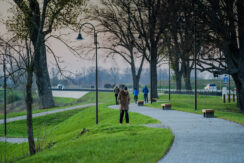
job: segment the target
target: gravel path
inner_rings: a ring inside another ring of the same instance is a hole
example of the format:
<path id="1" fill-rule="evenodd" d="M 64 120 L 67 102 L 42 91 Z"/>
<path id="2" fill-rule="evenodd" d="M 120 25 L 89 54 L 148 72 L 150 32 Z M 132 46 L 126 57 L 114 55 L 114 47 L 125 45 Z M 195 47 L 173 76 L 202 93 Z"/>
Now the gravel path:
<path id="1" fill-rule="evenodd" d="M 58 109 L 44 112 L 32 114 L 33 118 L 36 117 L 45 116 L 51 114 L 53 114 L 66 111 L 82 108 L 89 107 L 89 106 L 93 106 L 96 104 L 84 104 L 86 105 L 82 105 L 66 108 L 62 109 Z M 26 139 L 28 138 L 6 138 L 6 142 L 13 143 L 21 143 L 29 141 Z M 26 115 L 22 116 L 20 116 L 11 118 L 7 118 L 7 123 L 10 122 L 21 120 L 22 120 L 26 119 Z M 0 137 L 0 142 L 5 142 L 5 138 L 4 137 Z M 0 124 L 3 124 L 4 122 L 4 120 L 0 120 Z"/>
<path id="2" fill-rule="evenodd" d="M 58 97 L 66 97 L 79 99 L 80 98 L 89 92 L 83 91 L 85 92 L 81 91 L 52 91 L 53 95 L 53 96 Z"/>
<path id="3" fill-rule="evenodd" d="M 130 111 L 140 113 L 154 118 L 160 120 L 165 127 L 169 127 L 172 131 L 175 137 L 173 144 L 170 150 L 165 157 L 160 160 L 159 163 L 244 163 L 244 126 L 228 121 L 222 119 L 214 118 L 203 118 L 203 115 L 170 110 L 166 111 L 164 110 L 146 107 L 139 107 L 134 104 L 130 104 Z M 119 108 L 118 104 L 117 106 L 110 106 L 110 108 L 117 109 Z M 163 127 L 160 126 L 154 125 L 154 127 Z"/>

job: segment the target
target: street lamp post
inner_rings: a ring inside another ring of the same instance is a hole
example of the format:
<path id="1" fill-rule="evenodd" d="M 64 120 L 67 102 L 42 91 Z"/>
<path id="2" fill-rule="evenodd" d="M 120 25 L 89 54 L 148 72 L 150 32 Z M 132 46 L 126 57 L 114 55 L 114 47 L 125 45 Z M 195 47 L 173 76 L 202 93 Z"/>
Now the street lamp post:
<path id="1" fill-rule="evenodd" d="M 228 101 L 230 104 L 231 99 L 230 101 L 231 94 L 230 89 L 230 72 L 229 75 L 229 79 L 228 84 L 229 90 Z"/>
<path id="2" fill-rule="evenodd" d="M 194 59 L 193 63 L 194 61 L 194 88 L 195 86 L 194 90 L 195 104 L 195 110 L 197 110 L 197 66 L 196 59 L 197 61 L 196 46 L 196 17 L 195 4 L 195 0 L 192 0 L 193 16 L 194 23 L 193 27 L 194 39 L 193 47 L 194 45 L 193 49 L 194 57 L 193 61 Z M 182 22 L 182 18 L 180 15 L 177 19 L 177 22 Z"/>
<path id="3" fill-rule="evenodd" d="M 97 33 L 95 28 L 93 24 L 89 23 L 84 23 L 80 25 L 79 32 L 77 39 L 78 40 L 83 40 L 83 38 L 81 34 L 81 28 L 85 25 L 89 25 L 93 28 L 94 32 L 94 43 L 96 48 L 95 52 L 96 50 L 95 54 L 96 66 L 96 80 L 95 78 L 96 82 L 96 124 L 98 124 L 98 65 L 97 50 L 97 43 L 98 45 L 97 38 Z"/>
<path id="4" fill-rule="evenodd" d="M 197 78 L 196 63 L 196 20 L 195 9 L 195 5 L 194 7 L 195 3 L 195 0 L 193 0 L 193 4 L 194 20 L 194 82 L 195 86 L 193 87 L 195 87 L 194 91 L 195 101 L 195 110 L 197 110 Z"/>
<path id="5" fill-rule="evenodd" d="M 5 56 L 3 56 L 3 65 L 4 79 L 4 84 L 3 82 L 4 90 L 4 134 L 6 138 L 7 133 L 7 129 L 6 122 L 7 124 L 6 120 L 7 116 L 5 115 L 7 114 L 6 109 L 6 89 L 7 85 L 6 72 L 6 65 Z"/>
<path id="6" fill-rule="evenodd" d="M 150 51 L 151 55 L 150 66 L 150 88 L 151 86 L 150 93 L 150 97 L 151 103 L 152 105 L 152 54 Z"/>
<path id="7" fill-rule="evenodd" d="M 169 58 L 168 62 L 169 66 L 169 87 L 168 90 L 169 88 L 168 92 L 169 91 L 168 97 L 169 95 L 168 99 L 169 97 L 169 103 L 171 100 L 171 96 L 170 98 L 171 94 L 171 80 L 170 82 L 171 79 L 170 74 L 171 76 L 170 72 L 171 74 L 170 67 L 170 55 L 169 53 Z"/>

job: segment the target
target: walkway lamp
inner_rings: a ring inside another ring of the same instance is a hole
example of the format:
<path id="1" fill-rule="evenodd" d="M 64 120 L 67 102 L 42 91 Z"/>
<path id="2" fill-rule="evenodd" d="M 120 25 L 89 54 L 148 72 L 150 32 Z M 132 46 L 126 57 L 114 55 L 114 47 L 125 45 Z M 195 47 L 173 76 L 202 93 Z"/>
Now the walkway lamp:
<path id="1" fill-rule="evenodd" d="M 169 88 L 168 92 L 169 90 L 168 94 L 169 98 L 168 96 L 169 100 L 170 103 L 171 99 L 171 77 L 170 64 L 170 52 L 169 55 L 168 62 L 169 68 L 168 66 L 169 72 L 168 71 L 169 75 L 168 77 L 169 79 L 169 85 L 168 90 Z"/>
<path id="2" fill-rule="evenodd" d="M 197 110 L 197 72 L 196 57 L 197 57 L 196 50 L 196 15 L 195 11 L 196 13 L 195 8 L 195 0 L 193 0 L 193 6 L 194 22 L 194 85 L 195 83 L 194 89 L 195 105 L 195 110 Z"/>
<path id="3" fill-rule="evenodd" d="M 193 109 L 197 110 L 197 66 L 196 59 L 197 61 L 196 46 L 196 16 L 195 5 L 194 7 L 195 3 L 195 0 L 192 0 L 193 17 L 194 22 L 193 29 L 194 38 L 193 39 L 194 41 L 193 46 L 194 56 L 193 60 L 194 64 L 194 96 L 195 100 L 194 105 L 195 103 L 195 108 Z M 176 23 L 183 22 L 183 20 L 181 16 L 179 16 L 176 21 L 178 22 Z"/>
<path id="4" fill-rule="evenodd" d="M 95 87 L 96 91 L 96 124 L 98 124 L 98 66 L 97 51 L 97 43 L 98 45 L 97 38 L 97 33 L 95 28 L 93 24 L 89 23 L 84 23 L 80 25 L 79 32 L 77 39 L 78 40 L 83 40 L 83 38 L 81 34 L 81 28 L 85 25 L 90 25 L 92 28 L 94 32 L 94 42 L 96 49 L 95 55 L 96 65 L 96 79 L 95 77 L 96 83 L 96 89 Z"/>
<path id="5" fill-rule="evenodd" d="M 7 104 L 6 97 L 7 99 L 6 94 L 7 81 L 6 72 L 6 63 L 5 56 L 3 56 L 3 67 L 4 79 L 3 83 L 4 91 L 4 135 L 6 139 L 7 131 L 7 117 L 6 104 Z"/>

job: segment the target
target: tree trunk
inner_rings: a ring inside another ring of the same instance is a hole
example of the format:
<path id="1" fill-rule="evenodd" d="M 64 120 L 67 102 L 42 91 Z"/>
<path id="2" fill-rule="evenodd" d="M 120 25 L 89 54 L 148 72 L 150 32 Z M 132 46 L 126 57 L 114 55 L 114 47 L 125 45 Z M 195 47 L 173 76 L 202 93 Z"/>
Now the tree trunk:
<path id="1" fill-rule="evenodd" d="M 236 43 L 233 41 L 226 41 L 224 44 L 224 53 L 226 58 L 226 62 L 228 67 L 229 72 L 232 76 L 233 80 L 234 79 L 238 94 L 237 93 L 240 109 L 241 112 L 244 113 L 244 49 L 244 33 L 240 34 L 240 36 L 243 36 L 239 38 L 243 38 L 243 39 L 240 39 L 240 50 L 238 51 L 234 48 L 232 48 L 236 46 L 232 44 Z"/>
<path id="2" fill-rule="evenodd" d="M 244 113 L 244 78 L 243 73 L 244 75 L 244 70 L 239 71 L 241 72 L 232 75 L 233 80 L 234 79 L 236 87 L 237 87 L 237 104 L 239 107 L 241 112 Z"/>
<path id="3" fill-rule="evenodd" d="M 150 63 L 151 64 L 150 68 L 151 66 L 151 75 L 150 73 L 151 77 L 151 97 L 154 98 L 158 98 L 157 87 L 157 56 L 155 55 L 150 54 L 152 55 Z"/>
<path id="4" fill-rule="evenodd" d="M 36 54 L 35 63 L 35 72 L 37 88 L 38 88 L 39 102 L 41 106 L 41 108 L 49 108 L 54 106 L 54 102 L 52 93 L 50 80 L 47 66 L 46 51 L 45 43 L 43 38 L 41 41 L 41 46 Z M 34 48 L 39 48 L 37 47 L 36 47 Z"/>
<path id="5" fill-rule="evenodd" d="M 139 82 L 140 76 L 137 76 L 136 71 L 135 64 L 132 60 L 131 64 L 131 68 L 133 83 L 133 89 L 137 88 L 135 89 L 139 90 Z"/>
<path id="6" fill-rule="evenodd" d="M 182 73 L 180 72 L 175 72 L 176 82 L 176 90 L 179 90 L 180 91 L 182 87 Z"/>
<path id="7" fill-rule="evenodd" d="M 142 56 L 142 61 L 141 59 L 140 65 L 138 69 L 138 71 L 136 71 L 136 67 L 135 65 L 133 52 L 133 48 L 131 48 L 130 51 L 131 61 L 130 63 L 132 75 L 133 83 L 133 88 L 137 88 L 138 92 L 139 90 L 139 83 L 140 79 L 143 66 L 145 58 L 145 55 Z"/>
<path id="8" fill-rule="evenodd" d="M 133 79 L 133 88 L 137 88 L 138 91 L 139 89 L 139 80 L 140 80 L 138 76 L 136 75 L 132 75 Z"/>
<path id="9" fill-rule="evenodd" d="M 184 79 L 185 85 L 185 89 L 188 90 L 192 90 L 191 81 L 190 79 L 191 75 L 191 69 L 189 64 L 189 60 L 187 63 L 183 62 L 183 67 L 182 71 Z"/>
<path id="10" fill-rule="evenodd" d="M 32 85 L 33 71 L 32 73 L 29 69 L 27 72 L 27 76 L 26 93 L 26 99 L 27 115 L 27 129 L 28 137 L 29 149 L 30 155 L 34 155 L 36 151 L 35 150 L 35 145 L 33 133 L 32 116 Z"/>

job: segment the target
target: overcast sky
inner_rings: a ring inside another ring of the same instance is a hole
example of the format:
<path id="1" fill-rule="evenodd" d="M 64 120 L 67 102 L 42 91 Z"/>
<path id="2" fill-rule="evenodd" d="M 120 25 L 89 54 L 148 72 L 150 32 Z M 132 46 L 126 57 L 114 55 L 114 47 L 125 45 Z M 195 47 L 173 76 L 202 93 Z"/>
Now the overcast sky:
<path id="1" fill-rule="evenodd" d="M 84 57 L 81 58 L 73 55 L 67 47 L 62 43 L 61 42 L 54 39 L 50 39 L 47 44 L 51 47 L 55 54 L 61 58 L 62 62 L 62 63 L 59 64 L 68 71 L 77 72 L 81 69 L 87 68 L 96 66 L 95 65 L 95 61 L 91 59 L 93 58 L 88 59 L 84 59 Z M 105 52 L 103 52 L 100 48 L 98 51 L 98 63 L 99 67 L 106 68 L 115 67 L 115 66 L 123 69 L 129 67 L 129 65 L 118 56 L 114 57 L 114 59 L 108 58 L 105 57 Z M 1 18 L 6 20 L 8 15 L 12 14 L 8 11 L 10 4 L 9 3 L 13 0 L 0 0 L 0 16 Z M 89 36 L 85 35 L 85 39 L 81 41 L 77 41 L 77 45 L 79 44 L 83 45 L 87 45 L 94 46 L 93 41 L 93 35 Z M 76 42 L 77 32 L 73 32 L 65 38 L 66 41 L 71 42 L 71 41 Z M 56 64 L 55 63 L 51 54 L 47 54 L 48 63 L 49 67 L 50 67 Z M 1 31 L 0 34 L 5 36 L 7 32 L 4 25 L 2 23 L 0 26 Z M 98 36 L 98 42 L 102 42 L 102 37 L 103 37 L 100 33 Z M 91 0 L 93 4 L 99 0 Z M 89 53 L 91 54 L 95 54 L 95 50 Z M 146 62 L 145 64 L 146 68 L 148 65 Z M 58 31 L 61 32 L 66 32 L 64 31 Z"/>
<path id="2" fill-rule="evenodd" d="M 89 59 L 84 59 L 84 57 L 78 57 L 72 54 L 68 48 L 62 43 L 61 42 L 54 39 L 49 39 L 47 43 L 55 53 L 56 55 L 60 57 L 60 61 L 61 61 L 60 65 L 64 70 L 69 71 L 75 73 L 84 71 L 84 69 L 87 69 L 91 67 L 95 67 L 95 59 L 90 57 Z M 117 56 L 115 56 L 112 60 L 111 56 L 110 58 L 104 57 L 106 56 L 106 52 L 105 52 L 100 49 L 98 49 L 98 66 L 102 68 L 108 69 L 112 67 L 117 67 L 121 69 L 130 68 L 128 63 L 125 62 L 121 57 Z M 84 37 L 84 40 L 80 41 L 76 41 L 77 33 L 78 32 L 71 31 L 71 34 L 69 30 L 69 35 L 65 36 L 65 40 L 68 44 L 70 43 L 79 46 L 79 43 L 81 47 L 87 46 L 94 47 L 93 40 L 93 35 L 87 35 L 83 33 Z M 0 0 L 0 18 L 6 20 L 9 15 L 11 15 L 11 13 L 7 10 L 10 8 L 12 0 Z M 47 55 L 48 64 L 49 68 L 50 68 L 56 65 L 55 64 L 53 57 L 49 52 Z M 0 34 L 2 35 L 7 35 L 7 31 L 4 26 L 1 22 L 0 27 Z M 104 41 L 102 40 L 104 36 L 102 34 L 98 34 L 98 42 L 101 43 Z M 168 69 L 168 66 L 169 65 L 165 64 L 160 67 L 163 69 Z M 100 0 L 91 0 L 91 3 L 94 4 L 98 2 Z M 149 64 L 145 61 L 144 68 L 148 68 Z M 57 31 L 60 33 L 68 33 L 65 29 L 61 31 Z M 210 74 L 206 72 L 204 76 L 208 78 Z M 89 53 L 90 54 L 95 54 L 94 50 Z M 139 66 L 139 63 L 137 63 L 137 66 Z"/>

